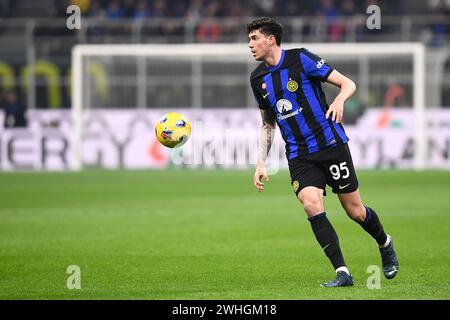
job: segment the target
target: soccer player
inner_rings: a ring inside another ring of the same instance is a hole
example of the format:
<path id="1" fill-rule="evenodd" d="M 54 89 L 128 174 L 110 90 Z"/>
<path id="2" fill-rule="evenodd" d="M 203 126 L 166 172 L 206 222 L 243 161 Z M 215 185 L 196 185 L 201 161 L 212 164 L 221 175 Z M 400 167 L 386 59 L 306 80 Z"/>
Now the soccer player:
<path id="1" fill-rule="evenodd" d="M 281 48 L 283 28 L 277 21 L 271 18 L 260 18 L 247 25 L 249 41 L 248 45 L 255 60 L 263 62 L 251 73 L 251 86 L 261 112 L 262 120 L 258 156 L 254 178 L 254 186 L 262 193 L 265 184 L 260 179 L 269 180 L 264 164 L 272 144 L 277 123 L 286 144 L 286 151 L 293 190 L 302 204 L 317 240 L 336 271 L 335 279 L 321 285 L 325 287 L 344 287 L 353 285 L 353 279 L 345 263 L 336 232 L 327 218 L 323 202 L 327 183 L 337 195 L 348 216 L 355 221 L 377 241 L 381 255 L 383 272 L 386 278 L 391 279 L 397 274 L 399 266 L 391 237 L 386 234 L 375 210 L 362 203 L 357 180 L 348 144 L 348 138 L 341 123 L 343 118 L 344 103 L 357 90 L 354 82 L 331 67 L 321 58 L 304 48 L 285 50 Z M 340 92 L 328 107 L 320 82 L 328 82 L 340 88 Z"/>

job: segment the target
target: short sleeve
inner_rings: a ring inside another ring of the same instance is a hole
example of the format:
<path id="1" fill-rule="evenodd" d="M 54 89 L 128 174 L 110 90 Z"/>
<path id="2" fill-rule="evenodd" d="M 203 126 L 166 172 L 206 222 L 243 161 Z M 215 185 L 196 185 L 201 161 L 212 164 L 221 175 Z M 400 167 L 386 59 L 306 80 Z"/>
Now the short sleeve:
<path id="1" fill-rule="evenodd" d="M 258 88 L 257 81 L 251 80 L 251 85 L 253 93 L 253 94 L 260 109 L 267 109 L 266 104 L 261 94 L 258 90 Z"/>
<path id="2" fill-rule="evenodd" d="M 316 55 L 305 49 L 300 50 L 300 60 L 303 67 L 303 70 L 307 77 L 319 80 L 325 82 L 330 74 L 334 69 L 326 63 L 324 59 Z"/>

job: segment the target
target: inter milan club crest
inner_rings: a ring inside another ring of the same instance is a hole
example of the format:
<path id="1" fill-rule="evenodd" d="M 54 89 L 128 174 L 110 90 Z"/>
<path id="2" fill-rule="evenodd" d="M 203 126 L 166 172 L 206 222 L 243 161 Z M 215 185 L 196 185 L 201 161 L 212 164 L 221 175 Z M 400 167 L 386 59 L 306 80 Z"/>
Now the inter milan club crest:
<path id="1" fill-rule="evenodd" d="M 265 82 L 263 82 L 261 86 L 262 89 L 265 90 L 267 86 Z"/>
<path id="2" fill-rule="evenodd" d="M 291 92 L 295 92 L 298 88 L 298 83 L 295 81 L 291 79 L 287 82 L 287 89 Z"/>

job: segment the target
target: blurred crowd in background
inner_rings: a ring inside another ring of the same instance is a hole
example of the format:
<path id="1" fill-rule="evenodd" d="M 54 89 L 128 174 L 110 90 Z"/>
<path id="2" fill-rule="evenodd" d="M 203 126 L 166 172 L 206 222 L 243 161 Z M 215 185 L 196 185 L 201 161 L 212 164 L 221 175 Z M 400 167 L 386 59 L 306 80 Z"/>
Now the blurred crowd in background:
<path id="1" fill-rule="evenodd" d="M 361 22 L 357 27 L 356 33 L 366 33 L 365 23 L 366 9 L 372 5 L 377 5 L 384 16 L 425 15 L 432 16 L 431 23 L 423 23 L 420 28 L 429 30 L 433 35 L 428 41 L 439 45 L 450 32 L 447 20 L 450 12 L 450 0 L 429 0 L 421 1 L 421 6 L 406 0 L 387 1 L 377 0 L 230 0 L 226 1 L 214 0 L 68 0 L 66 1 L 54 1 L 49 16 L 65 17 L 67 5 L 74 4 L 80 7 L 83 15 L 90 18 L 109 21 L 125 20 L 144 23 L 157 19 L 181 19 L 198 21 L 195 27 L 195 42 L 212 42 L 227 41 L 227 35 L 239 34 L 242 30 L 234 25 L 214 21 L 214 19 L 266 16 L 320 19 L 325 20 L 327 27 L 328 41 L 346 41 L 344 35 L 349 32 L 345 19 L 361 17 Z M 173 36 L 182 35 L 187 32 L 182 26 L 166 21 L 162 21 L 161 27 L 146 32 L 150 34 L 155 34 Z M 307 35 L 312 33 L 308 20 L 304 20 L 307 22 L 300 32 Z M 98 29 L 94 31 L 104 35 L 106 31 Z M 113 29 L 113 32 L 120 34 L 121 29 Z M 174 37 L 175 43 L 180 39 Z M 235 37 L 230 38 L 235 41 Z M 363 40 L 357 38 L 353 40 Z"/>
<path id="2" fill-rule="evenodd" d="M 374 4 L 379 6 L 383 14 L 390 15 L 419 14 L 448 14 L 450 9 L 450 0 L 424 0 L 421 6 L 406 0 L 387 1 L 379 0 L 230 0 L 226 1 L 214 0 L 48 0 L 37 1 L 47 10 L 30 12 L 21 10 L 16 11 L 19 1 L 15 0 L 0 0 L 0 17 L 41 16 L 45 13 L 49 16 L 56 16 L 65 17 L 67 5 L 79 5 L 83 14 L 90 17 L 103 17 L 110 19 L 130 18 L 137 19 L 156 17 L 181 17 L 185 18 L 200 17 L 223 17 L 256 16 L 266 15 L 275 16 L 322 15 L 329 17 L 340 16 L 347 16 L 365 12 L 367 7 Z M 424 7 L 428 10 L 423 11 Z"/>
<path id="3" fill-rule="evenodd" d="M 322 15 L 332 18 L 341 15 L 353 15 L 359 12 L 364 12 L 368 5 L 376 4 L 382 7 L 383 14 L 403 14 L 407 12 L 399 0 L 381 3 L 377 1 L 357 0 L 323 0 L 319 1 L 313 0 L 300 1 L 296 0 L 231 0 L 227 1 L 213 0 L 114 0 L 72 0 L 67 3 L 78 4 L 86 16 L 103 17 L 110 19 L 128 18 L 139 19 L 157 17 L 178 17 L 189 18 L 212 17 L 226 17 L 259 16 L 264 15 L 277 16 Z M 55 1 L 54 15 L 64 16 L 66 5 L 60 1 Z"/>
<path id="4" fill-rule="evenodd" d="M 232 17 L 255 16 L 309 16 L 313 15 L 324 16 L 331 19 L 338 16 L 351 16 L 357 14 L 364 14 L 369 5 L 378 5 L 384 15 L 399 15 L 415 13 L 428 14 L 448 14 L 450 9 L 450 1 L 440 0 L 428 0 L 423 1 L 428 9 L 427 11 L 417 11 L 409 1 L 403 0 L 389 1 L 367 0 L 230 0 L 226 1 L 214 0 L 75 0 L 61 1 L 56 0 L 51 10 L 52 15 L 65 17 L 67 5 L 74 4 L 80 7 L 83 14 L 93 17 L 104 17 L 111 20 L 123 18 L 143 19 L 154 17 L 179 17 L 188 18 L 211 17 Z"/>

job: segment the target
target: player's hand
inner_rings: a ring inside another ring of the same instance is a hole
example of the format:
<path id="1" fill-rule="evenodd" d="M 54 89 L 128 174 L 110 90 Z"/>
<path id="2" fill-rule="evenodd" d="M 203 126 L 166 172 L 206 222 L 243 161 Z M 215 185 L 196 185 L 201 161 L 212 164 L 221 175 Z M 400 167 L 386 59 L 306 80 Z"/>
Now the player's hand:
<path id="1" fill-rule="evenodd" d="M 336 122 L 337 123 L 341 123 L 343 118 L 344 105 L 344 101 L 342 99 L 336 98 L 333 102 L 329 107 L 329 108 L 326 114 L 326 119 L 328 119 L 331 113 L 332 116 L 332 120 Z"/>
<path id="2" fill-rule="evenodd" d="M 259 190 L 257 191 L 262 192 L 264 188 L 264 183 L 260 181 L 263 177 L 265 180 L 265 181 L 269 181 L 269 177 L 264 166 L 257 166 L 256 169 L 254 177 L 254 186 Z"/>

